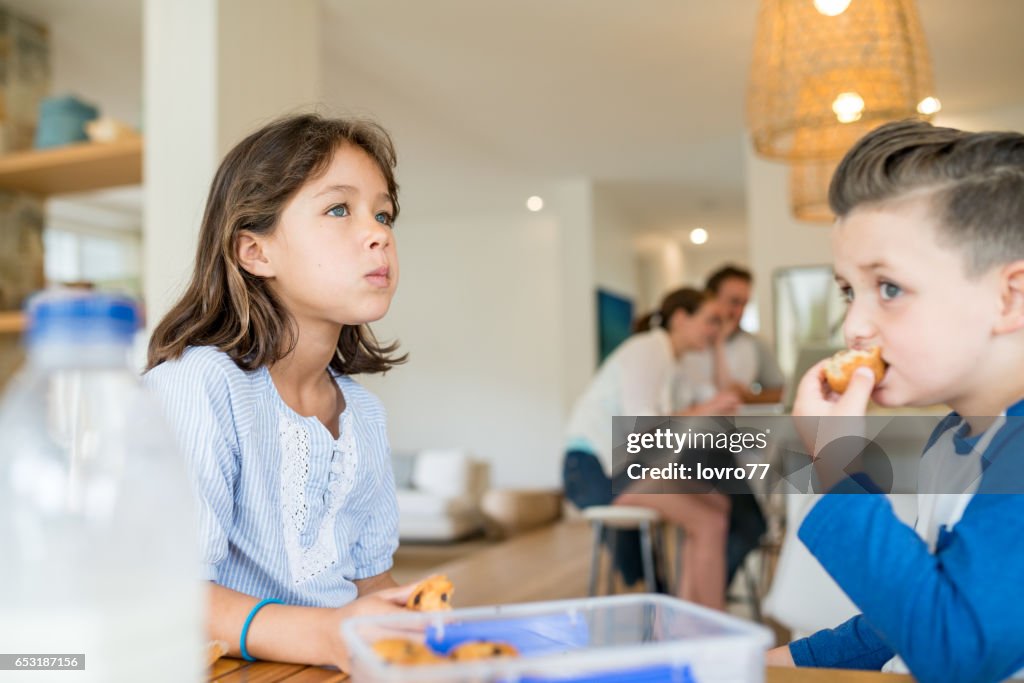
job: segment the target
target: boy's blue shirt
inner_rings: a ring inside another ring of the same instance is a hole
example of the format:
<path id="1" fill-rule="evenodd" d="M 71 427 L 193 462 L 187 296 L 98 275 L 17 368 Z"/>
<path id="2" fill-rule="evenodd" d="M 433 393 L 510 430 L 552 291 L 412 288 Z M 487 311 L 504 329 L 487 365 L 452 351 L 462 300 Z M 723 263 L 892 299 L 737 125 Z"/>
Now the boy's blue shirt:
<path id="1" fill-rule="evenodd" d="M 879 669 L 897 653 L 920 681 L 997 681 L 1009 677 L 1024 666 L 1024 495 L 1008 491 L 1021 492 L 1024 446 L 1024 400 L 1007 410 L 1008 420 L 982 455 L 987 465 L 979 489 L 954 527 L 941 533 L 934 554 L 914 530 L 897 519 L 885 496 L 827 494 L 812 508 L 797 535 L 862 612 L 837 627 L 789 644 L 796 665 L 840 668 Z M 936 434 L 960 421 L 954 413 L 937 427 Z"/>

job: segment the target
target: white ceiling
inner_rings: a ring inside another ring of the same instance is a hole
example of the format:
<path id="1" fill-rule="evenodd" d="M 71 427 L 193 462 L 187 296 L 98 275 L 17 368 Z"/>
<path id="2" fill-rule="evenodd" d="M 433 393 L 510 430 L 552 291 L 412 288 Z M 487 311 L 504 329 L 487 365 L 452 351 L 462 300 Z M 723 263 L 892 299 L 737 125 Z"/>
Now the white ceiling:
<path id="1" fill-rule="evenodd" d="M 744 109 L 746 84 L 757 9 L 757 0 L 519 0 L 507 3 L 460 0 L 385 2 L 378 0 L 325 0 L 325 62 L 338 67 L 325 81 L 329 101 L 361 107 L 379 116 L 396 132 L 405 164 L 447 168 L 454 179 L 467 168 L 494 169 L 531 176 L 581 176 L 595 178 L 641 229 L 689 228 L 697 223 L 742 230 L 744 219 Z M 924 26 L 934 57 L 938 93 L 948 113 L 1024 102 L 1024 42 L 1018 36 L 1024 21 L 1022 0 L 918 0 Z"/>
<path id="2" fill-rule="evenodd" d="M 372 114 L 392 130 L 398 143 L 404 203 L 440 210 L 466 210 L 505 202 L 518 207 L 527 193 L 547 180 L 592 177 L 640 230 L 675 229 L 699 222 L 740 231 L 744 222 L 744 100 L 757 0 L 522 0 L 323 0 L 324 96 L 332 108 Z M 934 60 L 937 91 L 948 114 L 954 115 L 1024 102 L 1024 0 L 918 0 L 921 17 Z M 101 65 L 108 79 L 138 98 L 142 0 L 3 0 L 4 4 L 55 25 L 54 39 L 74 40 L 83 61 L 97 48 L 106 56 Z"/>

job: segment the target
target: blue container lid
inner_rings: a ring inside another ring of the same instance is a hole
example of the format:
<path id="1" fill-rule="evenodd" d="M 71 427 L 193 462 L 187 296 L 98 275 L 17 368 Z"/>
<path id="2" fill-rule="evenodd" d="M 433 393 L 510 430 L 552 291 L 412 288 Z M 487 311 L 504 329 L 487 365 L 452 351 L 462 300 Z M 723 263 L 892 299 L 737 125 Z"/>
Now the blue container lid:
<path id="1" fill-rule="evenodd" d="M 40 292 L 32 296 L 25 305 L 28 318 L 28 342 L 30 346 L 43 342 L 57 342 L 79 344 L 107 343 L 130 344 L 140 322 L 138 307 L 132 299 L 124 295 L 69 289 L 53 289 Z"/>

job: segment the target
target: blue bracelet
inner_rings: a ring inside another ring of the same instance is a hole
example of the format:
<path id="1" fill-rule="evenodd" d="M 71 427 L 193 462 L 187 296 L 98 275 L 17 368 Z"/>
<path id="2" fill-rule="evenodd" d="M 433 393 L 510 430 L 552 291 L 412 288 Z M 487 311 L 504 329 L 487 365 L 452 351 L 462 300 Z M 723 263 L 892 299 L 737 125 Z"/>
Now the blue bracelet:
<path id="1" fill-rule="evenodd" d="M 284 604 L 281 600 L 273 599 L 264 599 L 259 602 L 253 607 L 245 621 L 242 628 L 240 638 L 240 653 L 245 661 L 253 662 L 257 660 L 249 654 L 246 645 L 247 636 L 252 621 L 258 611 L 268 604 Z"/>

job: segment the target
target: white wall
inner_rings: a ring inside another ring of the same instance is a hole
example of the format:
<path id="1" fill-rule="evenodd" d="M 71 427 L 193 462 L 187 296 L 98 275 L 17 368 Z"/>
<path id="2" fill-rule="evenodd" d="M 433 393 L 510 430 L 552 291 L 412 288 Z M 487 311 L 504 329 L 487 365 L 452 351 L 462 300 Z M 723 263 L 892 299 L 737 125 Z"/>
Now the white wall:
<path id="1" fill-rule="evenodd" d="M 555 247 L 559 271 L 558 321 L 553 330 L 560 367 L 560 407 L 559 416 L 563 424 L 576 400 L 592 377 L 597 364 L 598 350 L 596 303 L 595 292 L 598 280 L 596 260 L 600 242 L 594 227 L 594 189 L 591 181 L 580 179 L 557 182 L 550 189 L 550 200 L 546 213 L 556 222 L 559 239 Z M 528 268 L 530 263 L 524 262 L 521 267 Z"/>
<path id="2" fill-rule="evenodd" d="M 688 244 L 681 238 L 671 235 L 667 235 L 659 239 L 653 239 L 648 235 L 636 250 L 637 278 L 641 313 L 656 309 L 665 294 L 680 287 L 686 286 L 699 289 L 703 287 L 710 273 L 727 263 L 749 268 L 749 252 L 745 246 L 736 244 L 718 247 L 714 246 Z"/>
<path id="3" fill-rule="evenodd" d="M 89 3 L 78 3 L 68 7 L 49 23 L 51 52 L 52 88 L 54 94 L 73 94 L 98 108 L 101 115 L 115 118 L 136 127 L 141 126 L 143 105 L 142 90 L 143 53 L 140 6 L 125 2 L 123 11 L 104 11 L 105 21 L 96 21 Z"/>
<path id="4" fill-rule="evenodd" d="M 828 226 L 798 221 L 792 215 L 789 202 L 788 169 L 786 164 L 762 159 L 754 154 L 752 146 L 748 141 L 746 148 L 747 200 L 749 247 L 749 262 L 756 284 L 752 298 L 757 302 L 761 323 L 760 335 L 770 342 L 773 334 L 772 315 L 772 274 L 776 269 L 787 266 L 831 263 L 830 230 Z"/>
<path id="5" fill-rule="evenodd" d="M 702 288 L 710 274 L 724 265 L 728 264 L 744 267 L 749 267 L 749 253 L 746 247 L 733 246 L 715 247 L 706 244 L 698 246 L 691 245 L 684 247 L 687 268 L 684 281 L 680 284 L 693 287 Z"/>
<path id="6" fill-rule="evenodd" d="M 679 240 L 670 236 L 657 237 L 647 236 L 636 248 L 636 257 L 638 276 L 638 287 L 639 291 L 637 313 L 646 314 L 655 310 L 659 305 L 664 294 L 685 280 L 687 269 L 686 255 Z"/>
<path id="7" fill-rule="evenodd" d="M 975 131 L 988 130 L 1005 130 L 1024 131 L 1024 101 L 1016 104 L 992 109 L 952 113 L 942 112 L 935 119 L 935 124 Z"/>
<path id="8" fill-rule="evenodd" d="M 556 486 L 560 481 L 563 407 L 562 403 L 563 365 L 559 350 L 563 315 L 561 300 L 561 227 L 553 213 L 530 214 L 524 210 L 520 213 L 463 216 L 433 220 L 403 214 L 396 231 L 401 275 L 397 296 L 387 317 L 373 326 L 380 339 L 398 338 L 411 359 L 385 376 L 366 376 L 359 380 L 380 396 L 388 411 L 390 434 L 394 451 L 416 450 L 427 447 L 462 447 L 491 462 L 493 483 L 507 487 Z M 589 345 L 590 335 L 579 341 Z"/>
<path id="9" fill-rule="evenodd" d="M 631 297 L 637 294 L 637 272 L 629 225 L 613 204 L 595 195 L 590 181 L 567 180 L 548 184 L 543 192 L 545 207 L 541 213 L 507 209 L 437 217 L 404 211 L 396 230 L 402 277 L 392 310 L 374 328 L 381 339 L 399 338 L 411 361 L 384 376 L 368 376 L 360 380 L 380 396 L 389 413 L 389 429 L 394 451 L 413 451 L 428 447 L 461 447 L 491 462 L 493 485 L 506 488 L 560 487 L 565 423 L 572 405 L 594 374 L 597 354 L 595 287 L 602 286 Z"/>
<path id="10" fill-rule="evenodd" d="M 593 195 L 593 225 L 595 238 L 594 251 L 594 275 L 598 286 L 633 299 L 638 295 L 638 271 L 636 259 L 632 257 L 632 238 L 634 226 L 614 202 L 598 188 Z"/>

